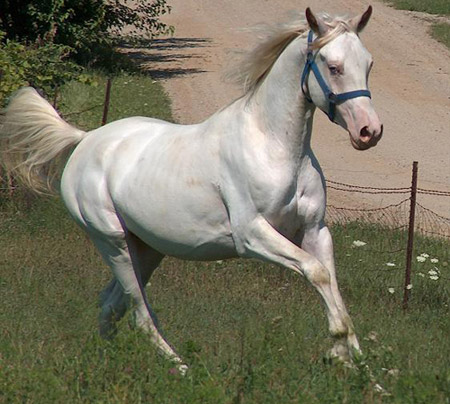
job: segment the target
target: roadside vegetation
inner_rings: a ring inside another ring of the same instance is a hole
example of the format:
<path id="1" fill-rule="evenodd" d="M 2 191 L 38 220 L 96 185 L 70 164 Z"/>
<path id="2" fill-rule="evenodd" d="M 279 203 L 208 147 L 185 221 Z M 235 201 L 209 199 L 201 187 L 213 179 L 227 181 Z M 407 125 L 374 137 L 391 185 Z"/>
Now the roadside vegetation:
<path id="1" fill-rule="evenodd" d="M 450 2 L 446 0 L 384 0 L 396 8 L 405 10 L 422 12 L 450 17 Z M 434 38 L 443 43 L 450 48 L 450 24 L 446 22 L 434 23 L 431 29 L 431 33 Z"/>
<path id="2" fill-rule="evenodd" d="M 434 24 L 432 28 L 432 33 L 435 38 L 446 45 L 449 49 L 450 47 L 450 24 L 444 23 L 437 23 L 439 24 Z"/>
<path id="3" fill-rule="evenodd" d="M 109 73 L 119 73 L 130 68 L 130 63 L 115 52 L 115 48 L 123 38 L 118 35 L 126 27 L 129 41 L 138 38 L 148 38 L 173 31 L 173 27 L 168 26 L 161 21 L 160 17 L 171 11 L 165 0 L 135 0 L 131 3 L 108 0 L 23 0 L 19 2 L 7 0 L 0 0 L 0 106 L 4 105 L 12 92 L 25 85 L 31 85 L 41 90 L 51 99 L 62 84 L 75 80 L 85 83 L 92 81 L 86 69 L 96 68 Z"/>

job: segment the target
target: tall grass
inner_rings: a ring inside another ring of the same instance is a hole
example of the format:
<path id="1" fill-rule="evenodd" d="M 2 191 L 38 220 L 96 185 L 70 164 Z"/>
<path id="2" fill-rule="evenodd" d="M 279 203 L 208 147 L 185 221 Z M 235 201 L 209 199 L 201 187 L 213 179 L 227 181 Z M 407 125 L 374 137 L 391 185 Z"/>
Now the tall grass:
<path id="1" fill-rule="evenodd" d="M 405 236 L 382 228 L 354 224 L 333 227 L 340 286 L 359 334 L 364 355 L 351 368 L 323 361 L 324 354 L 331 346 L 323 307 L 317 294 L 299 277 L 280 268 L 254 261 L 237 260 L 202 263 L 165 259 L 146 289 L 168 339 L 191 366 L 185 378 L 173 372 L 172 365 L 159 356 L 145 335 L 128 327 L 128 318 L 122 320 L 117 337 L 111 341 L 101 340 L 97 334 L 97 295 L 111 276 L 86 236 L 73 224 L 59 199 L 26 199 L 31 209 L 19 198 L 12 200 L 5 198 L 0 205 L 0 403 L 261 403 L 447 403 L 450 395 L 449 296 L 449 244 L 443 241 L 418 238 L 415 255 L 426 253 L 430 255 L 424 262 L 415 261 L 410 309 L 405 314 L 400 307 L 404 252 L 385 255 L 386 246 L 396 246 Z M 121 109 L 132 103 L 141 107 L 152 94 L 159 94 L 158 113 L 151 108 L 138 113 L 171 117 L 169 107 L 160 88 L 146 78 L 127 76 L 116 81 L 115 89 L 119 111 L 111 119 L 121 117 Z M 96 102 L 97 93 L 82 94 L 85 88 L 68 86 L 61 106 L 64 113 L 86 107 L 86 102 Z M 88 120 L 80 115 L 76 123 L 85 128 L 97 126 L 97 115 Z M 431 280 L 427 271 L 439 267 L 439 280 Z M 355 247 L 354 240 L 364 240 L 367 245 Z M 123 114 L 136 115 L 134 111 L 122 110 Z M 385 393 L 377 391 L 377 384 L 383 386 Z"/>

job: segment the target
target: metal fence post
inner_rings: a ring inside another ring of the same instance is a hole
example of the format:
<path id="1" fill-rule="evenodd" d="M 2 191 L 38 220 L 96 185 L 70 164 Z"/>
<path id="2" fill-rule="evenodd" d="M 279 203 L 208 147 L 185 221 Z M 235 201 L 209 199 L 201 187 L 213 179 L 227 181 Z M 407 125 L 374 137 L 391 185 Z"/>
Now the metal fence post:
<path id="1" fill-rule="evenodd" d="M 110 99 L 111 85 L 111 78 L 108 78 L 106 85 L 105 99 L 104 103 L 104 107 L 102 121 L 102 126 L 106 124 L 108 114 L 109 110 Z"/>
<path id="2" fill-rule="evenodd" d="M 414 238 L 415 216 L 417 189 L 418 163 L 417 160 L 413 162 L 412 179 L 411 189 L 410 204 L 410 212 L 408 232 L 407 252 L 406 257 L 405 281 L 404 286 L 403 308 L 405 311 L 408 307 L 408 302 L 410 293 L 411 277 L 411 270 L 413 250 Z"/>

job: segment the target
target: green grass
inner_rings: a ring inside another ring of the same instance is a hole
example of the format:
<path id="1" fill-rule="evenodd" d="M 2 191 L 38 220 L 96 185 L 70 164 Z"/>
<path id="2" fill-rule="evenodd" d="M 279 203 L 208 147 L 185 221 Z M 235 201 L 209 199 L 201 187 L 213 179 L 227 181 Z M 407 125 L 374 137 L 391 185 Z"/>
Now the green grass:
<path id="1" fill-rule="evenodd" d="M 384 0 L 398 9 L 423 12 L 431 14 L 443 15 L 450 16 L 450 1 L 446 0 Z M 437 23 L 432 25 L 431 32 L 432 36 L 437 40 L 441 42 L 450 48 L 450 24 L 446 23 Z"/>
<path id="2" fill-rule="evenodd" d="M 162 86 L 154 81 L 148 76 L 140 74 L 128 74 L 124 73 L 112 79 L 110 106 L 107 123 L 124 117 L 135 116 L 151 116 L 170 121 L 173 120 L 170 107 L 170 101 L 163 91 Z M 105 95 L 106 77 L 98 73 L 92 73 L 92 79 L 94 86 L 77 82 L 69 83 L 62 88 L 59 98 L 58 108 L 66 119 L 78 127 L 85 129 L 94 129 L 101 125 Z"/>
<path id="3" fill-rule="evenodd" d="M 254 261 L 238 260 L 202 263 L 165 259 L 146 289 L 167 338 L 190 365 L 190 371 L 185 378 L 171 372 L 172 365 L 159 356 L 145 335 L 131 329 L 127 318 L 121 322 L 118 336 L 112 341 L 101 340 L 97 335 L 98 293 L 110 279 L 110 275 L 89 240 L 72 222 L 59 199 L 22 198 L 18 193 L 14 200 L 0 199 L 0 403 L 365 403 L 447 403 L 450 395 L 449 296 L 449 243 L 417 237 L 416 254 L 427 253 L 431 256 L 424 262 L 414 262 L 410 309 L 405 313 L 401 310 L 405 234 L 356 223 L 333 228 L 340 287 L 356 326 L 364 354 L 353 369 L 324 363 L 323 356 L 333 343 L 328 335 L 325 313 L 317 293 L 296 275 L 280 268 Z M 145 76 L 127 76 L 115 79 L 110 119 L 139 114 L 170 118 L 169 104 L 160 87 Z M 62 90 L 61 111 L 80 111 L 103 101 L 103 83 L 96 88 L 72 84 Z M 101 119 L 101 108 L 82 115 L 69 115 L 70 120 L 85 129 L 96 127 Z M 434 282 L 427 274 L 437 265 L 441 277 Z M 377 382 L 391 394 L 383 397 L 373 389 Z M 368 242 L 364 247 L 353 247 L 354 239 Z M 432 265 L 430 258 L 438 258 L 439 262 Z"/>
<path id="4" fill-rule="evenodd" d="M 432 28 L 432 34 L 434 38 L 441 42 L 449 48 L 450 48 L 450 25 L 445 23 L 442 23 L 438 24 L 434 24 Z"/>
<path id="5" fill-rule="evenodd" d="M 4 208 L 0 225 L 0 294 L 3 300 L 0 315 L 1 333 L 0 402 L 106 402 L 111 403 L 134 402 L 182 403 L 189 402 L 225 403 L 234 402 L 265 402 L 336 403 L 347 402 L 444 403 L 450 393 L 449 300 L 448 243 L 418 238 L 417 253 L 427 252 L 431 255 L 424 264 L 415 261 L 410 309 L 404 314 L 401 308 L 404 253 L 380 254 L 378 248 L 389 249 L 405 237 L 382 229 L 353 224 L 333 228 L 341 289 L 357 328 L 365 355 L 355 369 L 324 364 L 322 358 L 332 342 L 328 335 L 324 310 L 316 293 L 299 277 L 277 267 L 254 261 L 237 260 L 207 263 L 185 262 L 166 258 L 147 289 L 166 336 L 192 368 L 185 379 L 170 373 L 171 365 L 158 355 L 148 341 L 148 337 L 130 329 L 127 320 L 123 321 L 116 339 L 110 342 L 99 339 L 96 331 L 97 295 L 111 276 L 91 244 L 69 218 L 59 200 L 34 201 L 31 211 L 23 211 L 20 206 Z M 442 277 L 437 281 L 418 276 L 437 265 Z M 393 395 L 381 397 L 372 388 L 378 382 Z M 367 246 L 356 248 L 351 245 L 355 239 L 367 241 Z M 430 264 L 430 257 L 438 257 L 439 264 Z M 365 364 L 369 365 L 375 379 L 371 379 Z M 386 267 L 387 262 L 395 262 L 397 267 Z M 388 293 L 389 287 L 395 287 L 395 294 Z"/>
<path id="6" fill-rule="evenodd" d="M 396 8 L 405 10 L 414 11 L 425 12 L 431 14 L 435 14 L 450 15 L 450 3 L 446 0 L 385 0 L 389 3 L 393 4 Z"/>

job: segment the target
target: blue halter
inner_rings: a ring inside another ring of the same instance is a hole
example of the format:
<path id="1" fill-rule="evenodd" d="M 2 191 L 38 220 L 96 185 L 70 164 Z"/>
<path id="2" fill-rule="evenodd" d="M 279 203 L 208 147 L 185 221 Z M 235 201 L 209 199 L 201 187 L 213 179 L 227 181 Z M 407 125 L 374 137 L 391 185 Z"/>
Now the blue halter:
<path id="1" fill-rule="evenodd" d="M 331 90 L 325 81 L 315 61 L 315 56 L 312 51 L 310 46 L 313 38 L 313 31 L 309 31 L 308 38 L 308 49 L 306 62 L 303 71 L 301 79 L 301 85 L 302 91 L 306 99 L 310 102 L 312 102 L 312 100 L 304 90 L 304 86 L 311 70 L 312 70 L 318 82 L 328 101 L 329 105 L 327 115 L 332 122 L 334 122 L 336 109 L 336 105 L 353 98 L 361 97 L 363 96 L 371 98 L 371 94 L 369 90 L 358 90 L 337 94 L 332 91 Z"/>

